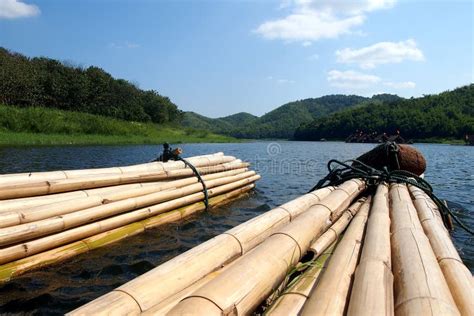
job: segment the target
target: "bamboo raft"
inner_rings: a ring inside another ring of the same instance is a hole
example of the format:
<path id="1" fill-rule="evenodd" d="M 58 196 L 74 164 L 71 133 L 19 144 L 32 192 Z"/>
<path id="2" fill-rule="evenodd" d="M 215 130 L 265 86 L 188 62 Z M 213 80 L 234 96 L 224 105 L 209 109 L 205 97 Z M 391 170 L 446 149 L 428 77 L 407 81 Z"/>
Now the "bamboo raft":
<path id="1" fill-rule="evenodd" d="M 12 278 L 33 269 L 65 260 L 74 256 L 112 243 L 142 232 L 147 229 L 182 219 L 205 209 L 203 185 L 193 171 L 181 161 L 169 161 L 167 162 L 154 162 L 130 166 L 109 168 L 0 175 L 0 283 L 7 282 Z M 188 159 L 202 176 L 202 180 L 207 188 L 208 206 L 213 207 L 234 199 L 251 190 L 260 176 L 249 169 L 249 164 L 230 156 L 225 156 L 222 152 L 210 155 L 192 157 Z"/>
<path id="2" fill-rule="evenodd" d="M 437 205 L 428 194 L 415 185 L 383 181 L 375 185 L 361 178 L 354 178 L 338 184 L 316 189 L 237 226 L 181 254 L 91 302 L 72 311 L 67 315 L 250 315 L 474 315 L 474 283 L 472 275 L 461 259 L 446 228 Z M 204 209 L 202 186 L 189 170 L 177 162 L 169 162 L 92 171 L 68 171 L 30 175 L 0 176 L 1 217 L 0 240 L 0 280 L 4 282 L 12 277 L 46 264 L 54 263 L 141 232 L 148 228 L 179 219 Z M 219 154 L 189 158 L 202 174 L 208 189 L 210 205 L 216 205 L 237 197 L 253 188 L 259 177 L 240 160 Z M 401 159 L 396 163 L 403 166 L 408 161 Z"/>
<path id="3" fill-rule="evenodd" d="M 458 255 L 436 205 L 425 192 L 414 185 L 381 182 L 375 188 L 361 179 L 352 179 L 335 186 L 329 186 L 312 191 L 233 228 L 162 264 L 112 291 L 73 311 L 67 315 L 247 315 L 252 314 L 285 315 L 474 315 L 473 277 Z"/>

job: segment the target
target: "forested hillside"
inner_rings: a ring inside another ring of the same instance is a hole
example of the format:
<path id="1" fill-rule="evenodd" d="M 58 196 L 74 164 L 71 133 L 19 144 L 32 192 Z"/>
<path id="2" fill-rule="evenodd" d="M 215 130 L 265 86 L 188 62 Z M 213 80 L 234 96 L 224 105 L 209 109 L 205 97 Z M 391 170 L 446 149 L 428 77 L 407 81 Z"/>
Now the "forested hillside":
<path id="1" fill-rule="evenodd" d="M 152 90 L 146 91 L 140 89 L 128 81 L 121 79 L 115 79 L 109 74 L 100 68 L 92 66 L 87 68 L 69 66 L 56 60 L 42 57 L 36 58 L 29 58 L 17 53 L 12 52 L 0 47 L 0 104 L 13 105 L 21 107 L 38 106 L 54 108 L 62 110 L 92 113 L 130 121 L 151 121 L 157 123 L 175 122 L 181 119 L 181 111 L 169 99 Z"/>
<path id="2" fill-rule="evenodd" d="M 221 118 L 213 119 L 202 116 L 192 112 L 188 112 L 184 114 L 183 125 L 188 127 L 199 128 L 205 128 L 214 132 L 228 135 L 240 138 L 292 138 L 296 129 L 302 124 L 311 122 L 316 118 L 323 117 L 346 108 L 355 106 L 368 101 L 380 102 L 379 98 L 395 100 L 400 98 L 393 95 L 384 95 L 374 96 L 372 99 L 353 95 L 331 95 L 318 98 L 313 98 L 296 101 L 285 104 L 259 118 L 247 113 L 240 113 L 230 116 Z"/>
<path id="3" fill-rule="evenodd" d="M 229 116 L 221 118 L 212 119 L 193 112 L 185 112 L 183 116 L 182 123 L 183 126 L 196 129 L 202 129 L 212 131 L 218 133 L 226 134 L 231 135 L 230 131 L 233 131 L 238 124 L 248 124 L 252 122 L 258 118 L 248 113 L 239 113 Z"/>
<path id="4" fill-rule="evenodd" d="M 462 138 L 467 134 L 474 134 L 474 83 L 460 88 L 435 95 L 428 95 L 418 98 L 391 100 L 381 103 L 369 102 L 361 106 L 344 110 L 324 118 L 317 119 L 298 128 L 295 134 L 295 139 L 299 140 L 344 139 L 357 130 L 361 130 L 365 132 L 372 132 L 394 134 L 398 129 L 402 136 L 408 139 L 445 138 Z"/>

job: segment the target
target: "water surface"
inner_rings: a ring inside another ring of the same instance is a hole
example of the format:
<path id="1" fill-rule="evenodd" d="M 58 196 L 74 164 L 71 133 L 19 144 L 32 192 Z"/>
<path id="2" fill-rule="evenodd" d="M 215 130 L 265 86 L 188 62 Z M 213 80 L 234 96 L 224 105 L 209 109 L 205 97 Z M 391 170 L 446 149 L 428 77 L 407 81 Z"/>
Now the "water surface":
<path id="1" fill-rule="evenodd" d="M 186 157 L 222 151 L 252 163 L 252 168 L 258 171 L 262 176 L 254 193 L 229 205 L 193 216 L 181 222 L 159 227 L 100 249 L 80 255 L 62 263 L 27 273 L 0 287 L 0 313 L 63 314 L 104 294 L 179 254 L 255 216 L 304 193 L 327 173 L 326 162 L 332 158 L 343 160 L 354 158 L 373 148 L 373 144 L 348 144 L 336 142 L 254 142 L 239 144 L 181 144 Z M 11 148 L 0 148 L 0 173 L 22 172 L 103 167 L 141 163 L 149 161 L 157 156 L 162 149 L 158 146 L 98 146 Z M 417 144 L 417 148 L 425 155 L 428 163 L 426 178 L 432 185 L 438 196 L 451 202 L 460 218 L 472 227 L 474 222 L 474 147 L 461 146 Z M 474 239 L 458 228 L 452 235 L 463 260 L 472 272 L 474 268 Z"/>

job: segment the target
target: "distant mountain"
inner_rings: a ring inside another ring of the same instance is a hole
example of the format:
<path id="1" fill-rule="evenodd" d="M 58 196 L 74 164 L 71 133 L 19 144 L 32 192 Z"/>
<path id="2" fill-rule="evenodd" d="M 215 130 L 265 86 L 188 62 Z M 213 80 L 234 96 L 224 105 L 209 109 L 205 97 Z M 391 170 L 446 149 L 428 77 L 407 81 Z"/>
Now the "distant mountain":
<path id="1" fill-rule="evenodd" d="M 199 129 L 207 129 L 213 132 L 232 136 L 240 138 L 283 138 L 288 139 L 293 137 L 295 131 L 300 125 L 310 123 L 315 119 L 325 117 L 333 113 L 371 101 L 376 102 L 381 102 L 381 99 L 401 99 L 397 96 L 391 95 L 379 95 L 369 98 L 353 95 L 330 95 L 317 98 L 312 98 L 291 102 L 281 106 L 259 118 L 248 113 L 240 113 L 225 117 L 213 119 L 191 112 L 185 112 L 182 124 L 187 127 Z"/>
<path id="2" fill-rule="evenodd" d="M 356 107 L 346 109 L 323 118 L 318 118 L 308 123 L 304 123 L 295 131 L 295 139 L 299 140 L 344 139 L 357 130 L 367 133 L 381 133 L 394 134 L 398 129 L 405 139 L 448 138 L 463 138 L 467 134 L 474 134 L 474 84 L 469 85 L 435 95 L 428 95 L 418 98 L 403 99 L 385 95 L 374 96 L 371 101 L 362 103 Z"/>
<path id="3" fill-rule="evenodd" d="M 220 119 L 231 124 L 251 124 L 255 122 L 258 118 L 258 117 L 246 112 L 240 112 Z"/>

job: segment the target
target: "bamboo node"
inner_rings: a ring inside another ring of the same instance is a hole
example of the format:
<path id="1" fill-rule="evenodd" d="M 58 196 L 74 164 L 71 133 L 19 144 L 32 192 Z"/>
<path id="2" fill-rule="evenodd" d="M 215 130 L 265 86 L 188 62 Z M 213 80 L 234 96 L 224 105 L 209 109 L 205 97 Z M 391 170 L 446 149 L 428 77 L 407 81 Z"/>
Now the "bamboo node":
<path id="1" fill-rule="evenodd" d="M 230 236 L 234 238 L 238 243 L 240 247 L 241 251 L 241 255 L 244 255 L 244 249 L 241 242 L 237 237 L 232 234 L 228 232 L 226 232 L 222 233 Z"/>

